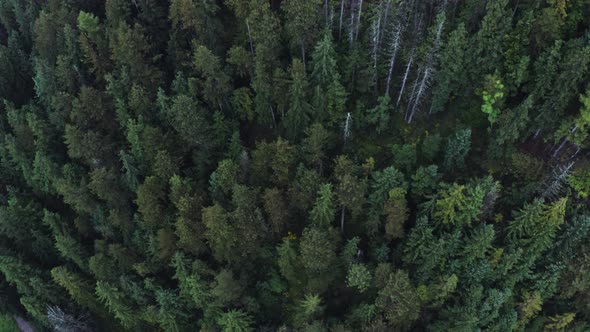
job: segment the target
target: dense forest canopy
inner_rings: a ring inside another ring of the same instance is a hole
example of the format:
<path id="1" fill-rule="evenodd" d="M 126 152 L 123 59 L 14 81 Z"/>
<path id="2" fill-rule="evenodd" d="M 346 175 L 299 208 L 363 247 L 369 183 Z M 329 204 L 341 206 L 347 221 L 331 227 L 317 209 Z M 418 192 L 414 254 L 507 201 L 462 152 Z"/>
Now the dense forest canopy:
<path id="1" fill-rule="evenodd" d="M 590 0 L 571 0 L 0 0 L 0 329 L 16 331 L 16 324 L 33 324 L 38 331 L 484 331 L 586 331 L 590 330 Z"/>

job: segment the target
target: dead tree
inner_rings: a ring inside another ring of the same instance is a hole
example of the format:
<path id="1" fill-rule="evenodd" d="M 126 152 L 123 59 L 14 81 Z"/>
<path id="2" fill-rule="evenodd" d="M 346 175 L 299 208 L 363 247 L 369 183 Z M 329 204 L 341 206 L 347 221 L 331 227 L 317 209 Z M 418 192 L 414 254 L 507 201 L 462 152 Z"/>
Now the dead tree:
<path id="1" fill-rule="evenodd" d="M 431 82 L 438 60 L 438 52 L 440 47 L 442 31 L 445 21 L 444 10 L 439 15 L 439 22 L 437 28 L 433 45 L 427 54 L 423 66 L 424 68 L 422 76 L 418 75 L 417 81 L 420 81 L 418 88 L 413 92 L 416 93 L 412 95 L 408 106 L 411 110 L 406 120 L 409 124 L 413 119 L 423 98 L 426 94 L 430 86 Z"/>
<path id="2" fill-rule="evenodd" d="M 414 47 L 411 51 L 409 60 L 408 61 L 405 72 L 397 101 L 396 106 L 399 106 L 404 90 L 407 80 L 413 63 L 414 57 L 415 49 Z"/>
<path id="3" fill-rule="evenodd" d="M 574 165 L 576 161 L 571 161 L 570 163 L 564 166 L 558 166 L 553 170 L 552 175 L 546 183 L 547 183 L 542 193 L 541 197 L 545 199 L 553 199 L 557 198 L 561 194 L 563 190 L 563 186 L 569 176 Z"/>
<path id="4" fill-rule="evenodd" d="M 401 38 L 402 28 L 398 23 L 394 29 L 390 46 L 390 55 L 388 71 L 388 75 L 386 85 L 385 95 L 388 96 L 389 94 L 393 71 L 398 50 L 399 50 L 401 42 Z"/>

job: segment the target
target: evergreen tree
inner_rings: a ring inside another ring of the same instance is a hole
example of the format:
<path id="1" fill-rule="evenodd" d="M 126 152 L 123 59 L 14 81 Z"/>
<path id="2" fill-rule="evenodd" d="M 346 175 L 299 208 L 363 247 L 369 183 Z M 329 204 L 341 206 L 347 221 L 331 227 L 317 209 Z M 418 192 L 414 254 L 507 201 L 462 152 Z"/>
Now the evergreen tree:
<path id="1" fill-rule="evenodd" d="M 590 71 L 590 6 L 583 0 L 514 1 L 268 0 L 141 0 L 71 1 L 3 0 L 0 9 L 0 331 L 33 326 L 38 330 L 93 331 L 586 331 L 590 323 L 589 167 Z"/>
<path id="2" fill-rule="evenodd" d="M 384 288 L 380 290 L 376 302 L 376 306 L 384 316 L 391 328 L 405 330 L 409 328 L 413 322 L 419 318 L 420 302 L 415 289 L 411 283 L 407 272 L 402 271 L 398 271 L 390 274 L 387 282 Z"/>
<path id="3" fill-rule="evenodd" d="M 312 81 L 314 86 L 313 105 L 317 113 L 313 118 L 315 120 L 327 121 L 331 123 L 337 120 L 338 114 L 344 110 L 346 99 L 346 92 L 340 82 L 340 74 L 338 71 L 336 56 L 330 31 L 326 30 L 323 36 L 316 45 L 312 54 Z"/>
<path id="4" fill-rule="evenodd" d="M 297 141 L 301 134 L 301 133 L 305 131 L 311 118 L 311 107 L 307 101 L 307 94 L 308 84 L 303 64 L 299 60 L 294 59 L 291 68 L 291 82 L 289 92 L 289 110 L 285 116 L 284 123 L 288 138 L 293 141 Z"/>
<path id="5" fill-rule="evenodd" d="M 457 168 L 461 169 L 465 167 L 465 158 L 469 152 L 471 147 L 471 129 L 458 130 L 453 137 L 449 138 L 446 149 L 443 164 L 444 168 L 448 171 L 452 171 Z"/>

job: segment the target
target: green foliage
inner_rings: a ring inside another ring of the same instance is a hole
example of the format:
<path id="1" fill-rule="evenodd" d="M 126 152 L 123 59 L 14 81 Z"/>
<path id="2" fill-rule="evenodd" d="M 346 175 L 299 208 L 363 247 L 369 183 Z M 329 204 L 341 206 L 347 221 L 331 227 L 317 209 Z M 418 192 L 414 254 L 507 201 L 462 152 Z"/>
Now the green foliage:
<path id="1" fill-rule="evenodd" d="M 416 147 L 408 144 L 401 145 L 399 144 L 395 144 L 391 146 L 391 151 L 393 155 L 394 159 L 394 163 L 396 167 L 407 172 L 413 170 L 417 158 L 416 155 Z"/>
<path id="2" fill-rule="evenodd" d="M 217 169 L 212 173 L 209 182 L 210 187 L 209 190 L 212 196 L 216 201 L 223 202 L 228 201 L 234 186 L 237 184 L 238 166 L 233 160 L 226 159 L 219 162 Z"/>
<path id="3" fill-rule="evenodd" d="M 386 284 L 380 291 L 376 299 L 376 306 L 384 316 L 390 327 L 402 330 L 407 330 L 412 323 L 419 318 L 419 313 L 421 304 L 415 289 L 411 283 L 407 272 L 403 271 L 397 271 L 390 274 Z"/>
<path id="4" fill-rule="evenodd" d="M 566 314 L 549 317 L 549 321 L 544 327 L 544 331 L 564 331 L 569 324 L 573 321 L 575 317 L 575 313 L 566 313 Z"/>
<path id="5" fill-rule="evenodd" d="M 223 69 L 221 66 L 220 59 L 214 55 L 206 46 L 198 46 L 195 51 L 193 62 L 193 66 L 198 73 L 202 76 L 202 79 L 197 80 L 197 87 L 201 92 L 204 100 L 208 102 L 212 107 L 222 109 L 222 104 L 225 102 L 231 91 L 230 77 L 224 73 Z"/>
<path id="6" fill-rule="evenodd" d="M 306 294 L 304 299 L 301 301 L 300 306 L 301 315 L 303 320 L 304 321 L 308 322 L 320 316 L 324 308 L 321 304 L 321 298 L 316 294 Z"/>
<path id="7" fill-rule="evenodd" d="M 512 240 L 520 242 L 523 246 L 527 246 L 535 252 L 539 253 L 549 248 L 558 229 L 564 221 L 564 217 L 567 199 L 563 198 L 550 204 L 543 205 L 543 201 L 535 200 L 532 204 L 528 204 L 521 210 L 516 212 L 514 220 L 507 226 L 508 234 Z"/>
<path id="8" fill-rule="evenodd" d="M 378 134 L 385 130 L 389 127 L 389 122 L 391 109 L 389 96 L 382 96 L 378 98 L 378 104 L 373 108 L 368 110 L 367 118 L 367 122 L 375 127 Z"/>
<path id="9" fill-rule="evenodd" d="M 344 105 L 346 101 L 346 92 L 340 81 L 340 74 L 337 67 L 336 53 L 334 47 L 331 32 L 327 29 L 314 48 L 312 55 L 312 80 L 315 85 L 313 100 L 314 109 L 317 110 L 317 114 L 314 118 L 314 120 L 328 121 L 329 124 L 337 119 L 337 114 L 344 110 Z"/>
<path id="10" fill-rule="evenodd" d="M 368 290 L 371 286 L 372 278 L 371 274 L 367 267 L 362 264 L 351 264 L 348 270 L 346 282 L 348 287 L 355 288 L 360 292 L 364 292 Z"/>
<path id="11" fill-rule="evenodd" d="M 279 137 L 276 141 L 271 143 L 263 142 L 259 142 L 252 154 L 252 181 L 263 184 L 271 182 L 280 186 L 285 186 L 290 178 L 294 167 L 293 163 L 295 158 L 295 154 L 294 147 L 287 141 Z M 272 174 L 269 180 L 268 174 Z"/>
<path id="12" fill-rule="evenodd" d="M 428 161 L 432 161 L 436 158 L 440 151 L 441 145 L 442 140 L 439 134 L 427 134 L 422 143 L 421 148 L 421 153 L 422 157 Z"/>
<path id="13" fill-rule="evenodd" d="M 289 91 L 289 109 L 286 115 L 285 114 L 284 124 L 288 138 L 293 141 L 297 141 L 301 134 L 301 133 L 305 131 L 311 119 L 312 113 L 311 105 L 307 102 L 308 88 L 309 82 L 308 84 L 304 66 L 299 60 L 294 59 L 291 68 L 290 68 L 291 80 Z"/>
<path id="14" fill-rule="evenodd" d="M 385 230 L 386 238 L 390 240 L 397 238 L 403 238 L 405 234 L 404 225 L 408 218 L 409 210 L 407 206 L 406 195 L 406 189 L 399 187 L 391 190 L 389 193 L 389 197 L 384 206 L 384 212 L 386 216 Z"/>
<path id="15" fill-rule="evenodd" d="M 165 188 L 165 182 L 154 176 L 150 176 L 145 179 L 144 183 L 141 184 L 138 189 L 136 203 L 145 223 L 150 227 L 156 227 L 165 222 L 164 217 L 164 207 L 166 195 Z"/>
<path id="16" fill-rule="evenodd" d="M 124 327 L 129 328 L 136 326 L 138 322 L 137 318 L 137 314 L 127 302 L 128 300 L 120 290 L 105 282 L 98 281 L 96 285 L 96 294 L 100 301 L 104 303 L 108 308 L 121 323 Z"/>
<path id="17" fill-rule="evenodd" d="M 433 90 L 432 111 L 434 113 L 442 111 L 447 103 L 460 96 L 465 92 L 461 90 L 466 88 L 467 78 L 465 67 L 467 61 L 468 51 L 468 46 L 467 33 L 465 24 L 461 23 L 450 34 L 447 41 L 443 46 L 441 57 L 441 72 L 437 78 L 437 83 Z"/>
<path id="18" fill-rule="evenodd" d="M 62 266 L 51 269 L 51 273 L 53 280 L 67 291 L 71 298 L 75 300 L 80 306 L 101 312 L 102 306 L 98 301 L 94 293 L 94 288 L 89 281 L 84 279 L 77 274 L 69 270 L 68 268 Z"/>
<path id="19" fill-rule="evenodd" d="M 205 237 L 207 239 L 213 255 L 219 261 L 232 261 L 237 258 L 234 257 L 235 251 L 235 242 L 237 241 L 235 231 L 235 226 L 229 223 L 227 213 L 221 206 L 217 204 L 213 206 L 204 208 L 202 211 L 202 220 L 206 228 Z"/>
<path id="20" fill-rule="evenodd" d="M 219 318 L 217 319 L 217 323 L 223 332 L 245 332 L 252 331 L 252 320 L 250 316 L 246 313 L 240 310 L 232 310 L 225 313 L 221 314 Z"/>
<path id="21" fill-rule="evenodd" d="M 182 95 L 178 95 L 172 100 L 172 104 L 169 110 L 166 111 L 165 116 L 184 141 L 191 146 L 206 145 L 211 143 L 207 140 L 208 138 L 209 124 L 202 109 L 193 99 L 188 96 Z"/>
<path id="22" fill-rule="evenodd" d="M 321 227 L 325 227 L 329 226 L 334 218 L 335 212 L 333 204 L 333 195 L 331 185 L 327 184 L 320 187 L 318 194 L 318 198 L 310 214 L 310 218 L 312 222 L 316 225 Z"/>
<path id="23" fill-rule="evenodd" d="M 91 35 L 96 34 L 98 33 L 100 29 L 98 16 L 97 17 L 91 13 L 86 13 L 88 12 L 81 11 L 78 16 L 78 26 L 80 30 L 87 33 Z"/>
<path id="24" fill-rule="evenodd" d="M 449 138 L 447 144 L 444 157 L 443 166 L 446 171 L 452 171 L 458 169 L 463 169 L 465 166 L 465 159 L 471 148 L 471 136 L 472 132 L 471 129 L 463 129 L 457 131 L 453 136 Z"/>
<path id="25" fill-rule="evenodd" d="M 0 330 L 8 332 L 16 332 L 20 331 L 16 322 L 13 317 L 12 317 L 8 314 L 4 314 L 0 315 Z"/>
<path id="26" fill-rule="evenodd" d="M 522 297 L 522 301 L 519 306 L 519 312 L 520 318 L 518 322 L 519 326 L 524 326 L 541 311 L 542 301 L 541 296 L 539 292 L 529 293 L 530 292 L 525 292 Z"/>
<path id="27" fill-rule="evenodd" d="M 571 187 L 583 198 L 587 198 L 590 194 L 590 174 L 581 168 L 573 172 L 573 174 L 568 178 L 568 182 Z"/>
<path id="28" fill-rule="evenodd" d="M 496 121 L 502 110 L 500 108 L 503 100 L 504 94 L 504 85 L 498 79 L 493 76 L 487 76 L 486 79 L 486 86 L 482 94 L 483 102 L 481 110 L 488 115 L 488 120 L 492 126 Z"/>
<path id="29" fill-rule="evenodd" d="M 334 229 L 324 229 L 312 226 L 304 229 L 300 242 L 301 263 L 310 279 L 307 288 L 311 291 L 319 292 L 324 291 L 338 274 L 338 262 L 336 252 L 339 243 L 339 239 Z"/>
<path id="30" fill-rule="evenodd" d="M 430 165 L 426 167 L 421 166 L 412 177 L 412 186 L 411 190 L 412 194 L 418 197 L 427 197 L 433 194 L 436 190 L 438 186 L 438 182 L 442 176 L 438 172 L 438 167 L 435 165 Z"/>
<path id="31" fill-rule="evenodd" d="M 584 331 L 590 326 L 589 172 L 590 73 L 589 5 L 583 0 L 493 1 L 177 0 L 36 1 L 0 0 L 0 312 L 0 330 L 15 331 L 14 317 L 46 331 Z"/>
<path id="32" fill-rule="evenodd" d="M 317 171 L 321 174 L 323 173 L 324 164 L 327 158 L 327 152 L 332 147 L 333 135 L 332 133 L 319 123 L 315 123 L 305 130 L 306 137 L 302 143 L 302 151 L 306 160 L 312 165 L 316 167 Z"/>

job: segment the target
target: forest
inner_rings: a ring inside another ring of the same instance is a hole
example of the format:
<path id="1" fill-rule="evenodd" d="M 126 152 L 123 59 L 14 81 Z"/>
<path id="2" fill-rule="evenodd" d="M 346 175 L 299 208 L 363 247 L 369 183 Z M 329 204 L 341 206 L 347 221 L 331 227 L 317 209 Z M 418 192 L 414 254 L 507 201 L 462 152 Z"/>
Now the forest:
<path id="1" fill-rule="evenodd" d="M 301 332 L 492 331 L 590 331 L 590 0 L 0 0 L 0 331 L 75 332 L 106 331 Z"/>

